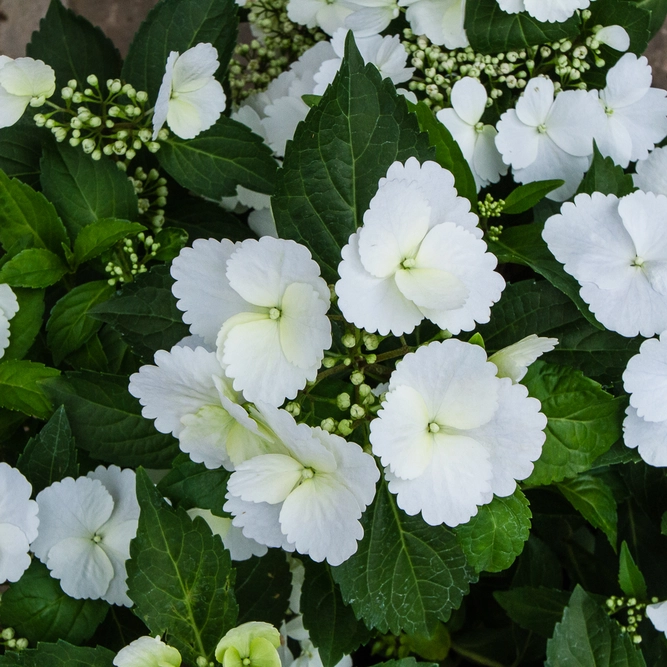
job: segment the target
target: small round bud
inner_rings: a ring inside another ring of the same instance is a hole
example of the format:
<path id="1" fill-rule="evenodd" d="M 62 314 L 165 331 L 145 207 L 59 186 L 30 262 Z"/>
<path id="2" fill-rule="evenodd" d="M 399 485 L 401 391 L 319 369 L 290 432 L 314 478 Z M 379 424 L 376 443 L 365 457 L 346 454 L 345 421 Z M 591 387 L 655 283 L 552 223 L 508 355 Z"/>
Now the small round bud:
<path id="1" fill-rule="evenodd" d="M 93 160 L 98 161 L 100 160 L 102 156 L 102 152 L 98 149 L 97 149 L 92 152 L 91 157 Z"/>
<path id="2" fill-rule="evenodd" d="M 73 89 L 71 87 L 67 86 L 61 90 L 61 96 L 63 100 L 67 100 L 71 99 L 74 93 Z"/>
<path id="3" fill-rule="evenodd" d="M 342 336 L 341 343 L 342 341 L 343 346 L 347 348 L 351 348 L 355 347 L 356 343 L 356 336 L 352 333 L 348 332 Z"/>
<path id="4" fill-rule="evenodd" d="M 83 94 L 79 92 L 75 92 L 72 96 L 72 101 L 76 104 L 81 103 L 83 100 Z"/>
<path id="5" fill-rule="evenodd" d="M 285 407 L 286 411 L 293 415 L 295 417 L 299 416 L 301 412 L 301 407 L 297 402 L 291 401 Z"/>
<path id="6" fill-rule="evenodd" d="M 12 627 L 8 627 L 3 629 L 1 635 L 3 640 L 7 641 L 13 639 L 15 636 L 15 631 Z"/>
<path id="7" fill-rule="evenodd" d="M 152 153 L 156 153 L 158 152 L 160 148 L 160 144 L 156 142 L 149 142 L 147 145 L 148 150 Z"/>
<path id="8" fill-rule="evenodd" d="M 336 421 L 332 418 L 326 418 L 321 422 L 320 427 L 325 431 L 332 433 L 336 430 L 337 425 Z"/>
<path id="9" fill-rule="evenodd" d="M 351 403 L 351 398 L 349 393 L 345 392 L 339 394 L 336 398 L 337 407 L 342 411 L 346 411 L 350 407 Z"/>
<path id="10" fill-rule="evenodd" d="M 352 373 L 350 377 L 350 380 L 353 385 L 360 385 L 364 382 L 365 378 L 364 373 L 358 370 Z"/>
<path id="11" fill-rule="evenodd" d="M 344 436 L 350 435 L 353 432 L 352 421 L 348 419 L 344 419 L 339 422 L 337 429 L 340 434 Z"/>
<path id="12" fill-rule="evenodd" d="M 203 656 L 199 656 L 198 658 L 197 656 L 196 663 L 197 667 L 208 667 L 208 662 L 207 658 Z"/>
<path id="13" fill-rule="evenodd" d="M 372 394 L 372 390 L 370 386 L 364 383 L 362 383 L 359 387 L 359 395 L 363 398 L 364 398 Z"/>
<path id="14" fill-rule="evenodd" d="M 163 141 L 167 140 L 169 136 L 169 131 L 165 128 L 161 128 L 163 129 L 160 129 L 157 136 L 158 140 Z"/>
<path id="15" fill-rule="evenodd" d="M 72 79 L 67 82 L 67 86 L 74 90 L 76 90 L 78 83 L 75 79 Z"/>
<path id="16" fill-rule="evenodd" d="M 46 117 L 42 114 L 35 114 L 33 118 L 33 119 L 35 123 L 38 127 L 44 127 L 47 121 Z"/>
<path id="17" fill-rule="evenodd" d="M 148 101 L 148 96 L 147 92 L 143 91 L 137 91 L 136 94 L 136 98 L 137 102 L 142 103 L 144 103 Z"/>
<path id="18" fill-rule="evenodd" d="M 353 404 L 350 409 L 350 414 L 353 419 L 361 419 L 365 416 L 366 412 L 364 408 L 357 404 Z"/>
<path id="19" fill-rule="evenodd" d="M 111 81 L 111 85 L 108 85 L 108 89 L 109 89 L 111 93 L 115 94 L 120 92 L 122 88 L 122 84 L 121 83 L 118 79 Z M 109 83 L 107 80 L 107 84 Z"/>
<path id="20" fill-rule="evenodd" d="M 44 105 L 46 98 L 42 95 L 43 96 L 38 96 L 32 97 L 29 103 L 31 107 L 40 107 Z"/>
<path id="21" fill-rule="evenodd" d="M 96 75 L 92 74 L 88 76 L 86 80 L 89 85 L 95 87 L 99 86 L 98 85 L 98 79 Z"/>
<path id="22" fill-rule="evenodd" d="M 16 640 L 16 649 L 20 651 L 20 650 L 24 650 L 28 648 L 29 644 L 28 639 L 26 638 L 20 638 Z"/>
<path id="23" fill-rule="evenodd" d="M 110 156 L 113 154 L 113 150 L 112 145 L 108 144 L 102 148 L 103 153 L 108 156 Z"/>
<path id="24" fill-rule="evenodd" d="M 11 649 L 16 648 L 17 640 L 13 639 L 11 639 L 6 642 L 7 647 Z"/>
<path id="25" fill-rule="evenodd" d="M 336 363 L 335 359 L 331 357 L 325 357 L 322 362 L 322 366 L 325 368 L 332 368 Z"/>
<path id="26" fill-rule="evenodd" d="M 368 351 L 372 351 L 377 349 L 380 343 L 379 337 L 375 334 L 364 333 L 363 338 L 363 343 L 365 347 Z"/>
<path id="27" fill-rule="evenodd" d="M 141 129 L 138 133 L 138 136 L 141 141 L 145 143 L 150 141 L 152 136 L 152 134 L 150 130 L 146 128 L 143 128 L 145 129 Z"/>
<path id="28" fill-rule="evenodd" d="M 133 149 L 128 149 L 126 153 L 125 154 L 126 159 L 129 160 L 133 160 L 136 155 L 136 151 Z"/>
<path id="29" fill-rule="evenodd" d="M 94 128 L 97 127 L 101 126 L 102 122 L 101 118 L 96 116 L 92 116 L 89 121 L 89 125 Z"/>

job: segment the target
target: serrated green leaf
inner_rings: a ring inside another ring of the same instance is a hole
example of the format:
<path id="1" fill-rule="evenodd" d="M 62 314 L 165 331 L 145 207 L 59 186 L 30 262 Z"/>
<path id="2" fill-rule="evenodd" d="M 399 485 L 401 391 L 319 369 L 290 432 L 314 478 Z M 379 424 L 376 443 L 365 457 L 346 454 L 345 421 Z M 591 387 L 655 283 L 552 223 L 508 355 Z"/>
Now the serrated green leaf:
<path id="1" fill-rule="evenodd" d="M 530 485 L 542 485 L 560 481 L 574 476 L 589 469 L 596 458 L 611 447 L 621 435 L 621 424 L 623 416 L 624 398 L 615 398 L 604 390 L 599 384 L 573 369 L 537 361 L 530 367 L 527 375 L 522 381 L 531 396 L 541 401 L 541 411 L 547 418 L 546 439 L 540 458 L 535 462 L 534 471 L 525 482 Z"/>
<path id="2" fill-rule="evenodd" d="M 573 38 L 579 35 L 580 28 L 580 19 L 576 14 L 563 22 L 541 23 L 525 12 L 510 14 L 502 10 L 496 0 L 477 0 L 466 3 L 465 30 L 470 44 L 476 52 L 492 54 L 503 53 L 514 50 L 520 50 L 528 46 L 536 46 L 566 38 Z"/>
<path id="3" fill-rule="evenodd" d="M 158 488 L 163 495 L 185 509 L 196 507 L 209 510 L 219 515 L 224 515 L 222 508 L 226 501 L 227 482 L 231 473 L 222 468 L 210 470 L 202 464 L 193 462 L 186 454 L 182 454 L 175 460 L 173 469 L 158 483 Z"/>
<path id="4" fill-rule="evenodd" d="M 0 128 L 0 169 L 10 177 L 18 179 L 32 187 L 39 187 L 40 160 L 42 152 L 42 141 L 44 136 L 36 130 L 35 124 L 30 114 L 25 114 L 20 121 L 9 127 Z"/>
<path id="5" fill-rule="evenodd" d="M 31 41 L 26 48 L 27 55 L 33 58 L 42 60 L 47 63 L 55 70 L 58 90 L 66 85 L 69 80 L 76 79 L 82 88 L 86 88 L 86 77 L 91 74 L 96 74 L 101 83 L 119 76 L 121 61 L 120 54 L 113 44 L 100 29 L 94 26 L 85 18 L 64 7 L 59 0 L 52 0 L 46 15 L 40 22 L 39 30 L 33 33 Z"/>
<path id="6" fill-rule="evenodd" d="M 0 623 L 5 627 L 13 627 L 18 636 L 27 638 L 33 644 L 39 641 L 50 642 L 61 640 L 78 644 L 85 642 L 92 636 L 98 626 L 104 619 L 109 608 L 108 603 L 100 600 L 80 599 L 76 600 L 66 595 L 60 587 L 58 580 L 52 577 L 48 569 L 38 559 L 33 559 L 31 565 L 18 582 L 14 583 L 3 594 L 0 604 Z"/>
<path id="7" fill-rule="evenodd" d="M 618 580 L 620 588 L 627 597 L 633 597 L 642 602 L 646 602 L 648 598 L 647 588 L 645 579 L 635 562 L 625 541 L 623 541 L 621 547 L 619 559 L 619 571 Z"/>
<path id="8" fill-rule="evenodd" d="M 90 309 L 97 304 L 107 301 L 116 291 L 106 280 L 85 283 L 73 289 L 55 303 L 46 326 L 47 332 L 47 343 L 52 353 L 55 363 L 58 364 L 68 355 L 82 346 L 101 326 L 101 322 L 88 316 Z"/>
<path id="9" fill-rule="evenodd" d="M 616 550 L 617 538 L 617 505 L 611 489 L 600 477 L 583 474 L 558 484 L 558 488 L 565 497 L 582 516 L 594 527 L 603 531 L 607 537 L 613 549 Z"/>
<path id="10" fill-rule="evenodd" d="M 447 621 L 453 609 L 458 608 L 468 591 L 469 584 L 475 577 L 465 558 L 453 532 L 443 525 L 429 526 L 419 517 L 409 517 L 400 510 L 385 484 L 381 482 L 374 502 L 366 511 L 361 520 L 364 530 L 364 536 L 355 554 L 343 564 L 331 570 L 334 578 L 339 585 L 343 600 L 349 603 L 369 628 L 376 628 L 381 632 L 431 633 L 439 620 Z"/>
<path id="11" fill-rule="evenodd" d="M 19 304 L 19 309 L 10 322 L 10 335 L 9 346 L 5 349 L 4 360 L 18 360 L 24 357 L 34 342 L 42 326 L 44 310 L 44 290 L 14 288 L 14 292 Z"/>
<path id="12" fill-rule="evenodd" d="M 159 266 L 138 277 L 135 282 L 125 286 L 120 294 L 91 310 L 90 316 L 107 323 L 120 334 L 133 351 L 145 361 L 152 362 L 155 351 L 162 349 L 169 349 L 190 333 L 182 318 L 182 313 L 176 307 L 176 300 L 171 291 L 171 286 L 174 282 L 167 267 Z"/>
<path id="13" fill-rule="evenodd" d="M 472 211 L 477 209 L 477 190 L 473 174 L 458 145 L 447 128 L 437 120 L 432 110 L 423 102 L 419 102 L 413 109 L 418 118 L 420 129 L 428 134 L 430 145 L 435 148 L 436 154 L 435 160 L 444 168 L 450 171 L 454 176 L 456 189 L 459 195 L 468 199 L 471 203 Z"/>
<path id="14" fill-rule="evenodd" d="M 0 270 L 0 283 L 6 283 L 11 286 L 39 289 L 55 284 L 67 273 L 68 269 L 60 258 L 52 252 L 43 248 L 29 248 L 21 251 L 4 264 Z"/>
<path id="15" fill-rule="evenodd" d="M 127 562 L 129 597 L 135 602 L 135 612 L 146 624 L 154 635 L 168 632 L 170 643 L 180 651 L 187 662 L 193 664 L 200 655 L 212 661 L 216 645 L 225 633 L 235 625 L 238 609 L 233 593 L 235 575 L 228 552 L 223 547 L 219 537 L 213 536 L 204 520 L 192 521 L 182 509 L 173 509 L 168 506 L 143 470 L 137 471 L 137 496 L 141 510 L 137 535 L 131 542 L 130 549 L 131 559 Z"/>
<path id="16" fill-rule="evenodd" d="M 108 359 L 101 342 L 97 334 L 93 334 L 83 345 L 73 352 L 68 355 L 65 360 L 74 370 L 87 370 L 102 373 L 107 373 L 114 372 L 109 367 Z"/>
<path id="17" fill-rule="evenodd" d="M 305 559 L 304 564 L 306 572 L 302 589 L 301 608 L 304 626 L 309 632 L 311 640 L 318 650 L 324 667 L 333 667 L 346 655 L 350 654 L 370 638 L 370 634 L 363 622 L 357 620 L 352 608 L 345 604 L 331 574 L 330 566 Z"/>
<path id="18" fill-rule="evenodd" d="M 75 238 L 84 227 L 99 220 L 114 218 L 125 220 L 134 220 L 138 215 L 138 200 L 133 187 L 126 174 L 118 169 L 112 160 L 105 158 L 95 161 L 79 149 L 62 143 L 50 143 L 45 146 L 41 166 L 41 183 L 44 194 L 54 205 L 62 219 L 71 237 Z"/>
<path id="19" fill-rule="evenodd" d="M 375 65 L 365 65 L 350 31 L 346 41 L 345 57 L 334 81 L 327 89 L 320 102 L 297 128 L 292 142 L 287 145 L 283 168 L 279 171 L 272 207 L 280 237 L 293 239 L 307 246 L 320 266 L 325 279 L 331 282 L 336 280 L 341 248 L 348 242 L 349 237 L 362 223 L 362 217 L 377 189 L 379 180 L 394 161 L 404 162 L 412 155 L 420 160 L 434 159 L 435 151 L 428 144 L 428 135 L 420 133 L 416 116 L 408 112 L 405 99 L 397 94 L 390 80 L 382 80 Z"/>
<path id="20" fill-rule="evenodd" d="M 74 253 L 75 261 L 80 264 L 96 257 L 111 247 L 120 240 L 146 230 L 142 224 L 116 219 L 99 219 L 81 229 L 75 240 L 74 247 Z"/>
<path id="21" fill-rule="evenodd" d="M 32 485 L 34 495 L 54 482 L 59 481 L 66 477 L 79 477 L 79 466 L 77 460 L 77 452 L 70 426 L 64 407 L 60 406 L 54 413 L 47 423 L 37 435 L 29 440 L 18 460 L 16 466 L 28 479 Z M 47 641 L 53 640 L 45 637 L 38 638 Z"/>
<path id="22" fill-rule="evenodd" d="M 3 360 L 0 364 L 0 406 L 42 419 L 48 419 L 52 411 L 52 405 L 42 385 L 43 381 L 58 376 L 61 371 L 46 366 L 40 363 L 27 360 Z"/>
<path id="23" fill-rule="evenodd" d="M 62 244 L 68 244 L 67 233 L 52 204 L 40 193 L 18 180 L 11 179 L 0 170 L 0 243 L 8 253 L 13 246 L 20 245 L 24 248 L 34 247 L 47 249 L 58 255 L 62 254 Z"/>
<path id="24" fill-rule="evenodd" d="M 18 653 L 9 651 L 0 657 L 0 667 L 112 667 L 112 663 L 115 653 L 101 646 L 93 648 L 76 646 L 60 640 L 56 644 L 39 643 L 36 649 L 27 649 Z"/>
<path id="25" fill-rule="evenodd" d="M 564 608 L 567 606 L 570 596 L 569 592 L 543 587 L 519 587 L 504 591 L 495 591 L 492 595 L 512 620 L 524 629 L 535 632 L 546 639 L 552 636 L 555 625 L 561 620 Z"/>
<path id="26" fill-rule="evenodd" d="M 505 199 L 505 205 L 501 211 L 505 214 L 520 214 L 532 208 L 550 192 L 563 185 L 565 181 L 559 180 L 548 180 L 544 181 L 538 181 L 519 186 L 512 191 Z"/>
<path id="27" fill-rule="evenodd" d="M 619 166 L 609 157 L 603 157 L 599 151 L 595 144 L 593 160 L 576 193 L 582 193 L 591 194 L 594 192 L 599 192 L 603 194 L 613 194 L 620 198 L 632 192 L 636 189 L 631 175 L 625 174 L 623 169 Z"/>
<path id="28" fill-rule="evenodd" d="M 526 498 L 518 487 L 513 495 L 504 498 L 494 497 L 492 502 L 479 508 L 478 513 L 467 523 L 460 526 L 456 531 L 457 537 L 469 563 L 477 571 L 499 572 L 508 568 L 522 551 L 530 533 L 532 515 Z"/>
<path id="29" fill-rule="evenodd" d="M 215 76 L 222 82 L 237 39 L 238 26 L 237 5 L 231 0 L 160 0 L 150 12 L 135 35 L 123 66 L 122 79 L 131 83 L 136 89 L 148 92 L 150 100 L 155 101 L 163 77 L 168 56 L 171 51 L 182 53 L 199 43 L 210 43 L 216 48 L 221 65 Z"/>
<path id="30" fill-rule="evenodd" d="M 563 613 L 562 621 L 556 625 L 553 636 L 547 644 L 547 661 L 544 667 L 599 667 L 603 666 L 636 667 L 647 667 L 643 656 L 633 645 L 627 633 L 622 633 L 619 625 L 606 614 L 605 610 L 586 593 L 581 586 L 577 585 Z"/>
<path id="31" fill-rule="evenodd" d="M 155 236 L 155 242 L 159 244 L 155 256 L 155 260 L 165 262 L 170 262 L 179 254 L 181 250 L 188 242 L 188 233 L 183 229 L 175 227 L 162 227 Z"/>
<path id="32" fill-rule="evenodd" d="M 98 459 L 124 467 L 134 467 L 141 465 L 153 468 L 168 468 L 178 452 L 178 443 L 169 435 L 158 433 L 154 428 L 152 422 L 142 417 L 140 403 L 127 392 L 127 376 L 118 376 L 83 371 L 67 373 L 60 378 L 50 381 L 47 388 L 54 401 L 65 406 L 73 433 L 79 447 L 89 452 L 93 458 Z"/>

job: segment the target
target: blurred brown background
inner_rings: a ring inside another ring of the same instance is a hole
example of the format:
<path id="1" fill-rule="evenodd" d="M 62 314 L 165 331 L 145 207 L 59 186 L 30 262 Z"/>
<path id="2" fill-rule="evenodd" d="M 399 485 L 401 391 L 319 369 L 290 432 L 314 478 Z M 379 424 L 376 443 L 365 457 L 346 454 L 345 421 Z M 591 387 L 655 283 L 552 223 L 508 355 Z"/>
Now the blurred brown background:
<path id="1" fill-rule="evenodd" d="M 64 5 L 83 15 L 95 24 L 99 25 L 125 55 L 133 35 L 140 23 L 157 0 L 63 0 Z M 40 18 L 45 14 L 50 0 L 0 0 L 0 53 L 15 57 L 25 54 L 25 46 L 33 32 L 38 26 Z M 654 69 L 654 86 L 667 89 L 667 22 L 650 45 L 646 54 Z"/>

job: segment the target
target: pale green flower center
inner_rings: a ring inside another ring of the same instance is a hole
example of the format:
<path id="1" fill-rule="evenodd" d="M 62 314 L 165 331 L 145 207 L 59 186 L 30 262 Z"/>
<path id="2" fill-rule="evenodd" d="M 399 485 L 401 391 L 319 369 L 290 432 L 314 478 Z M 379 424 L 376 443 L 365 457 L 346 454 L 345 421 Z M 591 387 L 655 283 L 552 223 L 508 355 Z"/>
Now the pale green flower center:
<path id="1" fill-rule="evenodd" d="M 410 269 L 414 267 L 417 261 L 413 258 L 406 258 L 401 264 L 404 269 Z"/>
<path id="2" fill-rule="evenodd" d="M 484 125 L 481 121 L 477 123 L 476 122 L 475 129 L 477 133 L 482 133 L 484 129 Z"/>
<path id="3" fill-rule="evenodd" d="M 546 125 L 542 124 L 540 124 L 537 128 L 538 132 L 541 133 L 546 133 L 547 131 Z"/>
<path id="4" fill-rule="evenodd" d="M 269 310 L 269 318 L 272 320 L 277 320 L 280 318 L 281 314 L 281 310 L 277 308 L 274 307 Z"/>
<path id="5" fill-rule="evenodd" d="M 645 261 L 644 259 L 638 256 L 631 262 L 632 267 L 633 266 L 640 267 L 640 268 L 644 265 Z"/>
<path id="6" fill-rule="evenodd" d="M 436 422 L 432 422 L 428 424 L 428 431 L 431 433 L 437 433 L 440 431 L 440 427 Z"/>

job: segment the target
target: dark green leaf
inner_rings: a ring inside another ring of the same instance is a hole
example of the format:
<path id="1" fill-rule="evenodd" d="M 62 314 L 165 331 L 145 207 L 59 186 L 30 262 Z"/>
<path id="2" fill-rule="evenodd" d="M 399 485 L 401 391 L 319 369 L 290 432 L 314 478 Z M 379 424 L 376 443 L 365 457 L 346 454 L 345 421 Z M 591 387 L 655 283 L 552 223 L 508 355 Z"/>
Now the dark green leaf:
<path id="1" fill-rule="evenodd" d="M 170 262 L 178 255 L 180 251 L 188 242 L 188 233 L 183 229 L 175 227 L 163 227 L 155 236 L 155 240 L 159 245 L 155 258 L 157 261 Z"/>
<path id="2" fill-rule="evenodd" d="M 154 352 L 160 349 L 169 349 L 190 333 L 183 321 L 181 312 L 176 307 L 176 300 L 171 291 L 171 286 L 174 282 L 167 267 L 159 266 L 138 277 L 136 281 L 124 287 L 119 295 L 92 309 L 90 313 L 91 317 L 106 322 L 119 333 L 136 354 L 148 362 L 152 362 Z"/>
<path id="3" fill-rule="evenodd" d="M 9 652 L 0 657 L 0 667 L 112 667 L 112 663 L 115 653 L 101 646 L 94 648 L 75 646 L 61 640 L 54 644 L 39 643 L 36 649 L 27 649 L 20 652 Z"/>
<path id="4" fill-rule="evenodd" d="M 31 247 L 48 249 L 57 254 L 62 254 L 62 244 L 68 244 L 67 233 L 53 206 L 42 194 L 35 191 L 27 185 L 15 179 L 10 179 L 0 171 L 0 242 L 7 252 L 16 244 L 24 248 Z"/>
<path id="5" fill-rule="evenodd" d="M 11 286 L 40 289 L 55 284 L 67 273 L 68 269 L 58 256 L 49 250 L 42 248 L 29 248 L 20 252 L 3 265 L 0 271 L 0 283 L 6 283 Z"/>
<path id="6" fill-rule="evenodd" d="M 178 452 L 177 442 L 169 435 L 158 433 L 154 428 L 152 422 L 142 417 L 140 404 L 127 391 L 128 380 L 126 376 L 117 376 L 88 372 L 72 372 L 48 383 L 48 391 L 56 404 L 64 404 L 75 437 L 79 447 L 88 451 L 92 457 L 125 467 L 145 466 L 155 468 L 167 468 Z"/>
<path id="7" fill-rule="evenodd" d="M 19 304 L 19 310 L 12 319 L 10 325 L 10 337 L 9 346 L 5 349 L 4 360 L 12 359 L 17 360 L 24 357 L 32 345 L 42 326 L 44 310 L 44 290 L 14 288 L 14 292 Z"/>
<path id="8" fill-rule="evenodd" d="M 46 136 L 37 130 L 31 114 L 25 114 L 23 118 L 12 126 L 0 129 L 0 169 L 9 176 L 20 180 L 33 187 L 39 187 L 40 160 L 42 152 L 42 141 Z"/>
<path id="9" fill-rule="evenodd" d="M 603 531 L 607 537 L 612 547 L 616 550 L 617 536 L 617 505 L 611 489 L 602 478 L 583 474 L 568 480 L 558 485 L 559 490 L 592 526 Z"/>
<path id="10" fill-rule="evenodd" d="M 667 0 L 635 0 L 637 5 L 642 8 L 651 12 L 651 17 L 649 29 L 651 37 L 657 33 L 663 24 L 667 16 Z"/>
<path id="11" fill-rule="evenodd" d="M 474 50 L 478 52 L 493 54 L 521 49 L 528 46 L 536 46 L 566 38 L 572 38 L 578 36 L 580 29 L 580 19 L 576 14 L 566 21 L 558 23 L 540 23 L 525 12 L 510 14 L 502 10 L 496 0 L 476 0 L 466 4 L 465 28 L 468 39 Z"/>
<path id="12" fill-rule="evenodd" d="M 0 605 L 0 623 L 5 627 L 12 627 L 16 630 L 17 636 L 24 637 L 34 644 L 39 641 L 50 642 L 61 640 L 78 644 L 88 640 L 105 617 L 109 608 L 105 601 L 84 599 L 76 600 L 63 593 L 57 579 L 53 578 L 46 566 L 34 558 L 31 565 L 18 582 L 13 584 L 3 593 Z"/>
<path id="13" fill-rule="evenodd" d="M 0 363 L 0 407 L 18 411 L 42 419 L 48 419 L 52 411 L 52 405 L 42 385 L 43 380 L 54 378 L 60 374 L 59 370 L 47 367 L 40 363 L 27 360 L 8 360 Z"/>
<path id="14" fill-rule="evenodd" d="M 330 566 L 305 559 L 304 564 L 306 572 L 302 590 L 301 607 L 304 626 L 309 632 L 311 641 L 318 649 L 324 667 L 333 667 L 346 655 L 351 653 L 370 638 L 370 633 L 363 623 L 357 620 L 351 607 L 345 605 L 331 574 Z"/>
<path id="15" fill-rule="evenodd" d="M 95 161 L 79 149 L 62 143 L 51 143 L 46 145 L 41 163 L 41 183 L 44 194 L 54 205 L 72 238 L 76 237 L 83 227 L 101 219 L 114 218 L 129 220 L 137 219 L 138 211 L 138 200 L 131 183 L 125 174 L 117 168 L 112 160 L 105 158 Z"/>
<path id="16" fill-rule="evenodd" d="M 642 602 L 648 601 L 647 587 L 645 579 L 635 562 L 625 541 L 622 541 L 619 563 L 619 572 L 618 579 L 620 587 L 624 594 L 628 597 L 633 597 Z"/>
<path id="17" fill-rule="evenodd" d="M 608 449 L 621 435 L 621 426 L 623 411 L 623 399 L 615 398 L 603 390 L 601 386 L 578 371 L 567 367 L 556 366 L 537 361 L 532 365 L 523 381 L 531 396 L 541 401 L 541 410 L 547 417 L 546 439 L 540 458 L 535 463 L 534 471 L 526 482 L 531 485 L 542 485 L 560 481 L 588 470 L 596 458 Z"/>
<path id="18" fill-rule="evenodd" d="M 591 194 L 594 192 L 599 192 L 603 194 L 613 194 L 620 198 L 632 192 L 636 189 L 631 175 L 625 174 L 622 168 L 614 163 L 610 157 L 603 157 L 595 144 L 593 161 L 578 189 L 576 193 L 582 193 Z"/>
<path id="19" fill-rule="evenodd" d="M 517 488 L 514 494 L 505 498 L 494 497 L 491 503 L 482 506 L 474 517 L 455 531 L 469 564 L 477 571 L 499 572 L 508 568 L 522 551 L 530 533 L 531 521 L 531 513 L 528 502 L 521 490 Z"/>
<path id="20" fill-rule="evenodd" d="M 364 536 L 356 553 L 342 565 L 332 569 L 333 577 L 339 585 L 344 600 L 351 604 L 357 616 L 364 620 L 368 627 L 395 634 L 401 632 L 430 634 L 439 620 L 447 621 L 453 609 L 458 608 L 468 591 L 469 583 L 474 577 L 453 532 L 443 525 L 429 526 L 419 517 L 406 516 L 397 506 L 394 498 L 383 483 L 379 487 L 375 500 L 362 517 Z"/>
<path id="21" fill-rule="evenodd" d="M 590 8 L 592 15 L 589 24 L 594 25 L 600 24 L 604 26 L 619 25 L 626 30 L 630 38 L 630 51 L 638 55 L 644 54 L 650 38 L 651 13 L 637 2 L 621 0 L 596 0 L 597 4 L 592 2 Z"/>
<path id="22" fill-rule="evenodd" d="M 599 667 L 604 666 L 635 667 L 647 667 L 640 651 L 636 650 L 627 634 L 622 633 L 619 625 L 606 614 L 605 610 L 586 593 L 581 586 L 577 585 L 563 614 L 562 621 L 556 625 L 553 636 L 547 644 L 547 661 L 544 667 Z"/>
<path id="23" fill-rule="evenodd" d="M 137 496 L 141 510 L 137 535 L 130 545 L 131 558 L 127 563 L 129 596 L 135 603 L 135 612 L 146 624 L 154 635 L 168 632 L 169 642 L 181 652 L 185 661 L 193 665 L 199 655 L 212 660 L 216 645 L 225 633 L 235 625 L 238 609 L 233 593 L 234 573 L 228 553 L 217 536 L 213 536 L 204 520 L 192 521 L 183 509 L 174 510 L 167 505 L 144 471 L 140 469 L 137 474 Z"/>
<path id="24" fill-rule="evenodd" d="M 236 583 L 235 592 L 239 607 L 238 625 L 245 622 L 254 621 L 262 621 L 270 623 L 279 628 L 285 617 L 291 592 L 291 575 L 284 551 L 276 549 L 270 549 L 267 554 L 260 558 L 254 557 L 234 564 L 236 572 Z"/>
<path id="25" fill-rule="evenodd" d="M 428 134 L 430 144 L 435 148 L 436 154 L 435 160 L 444 168 L 450 171 L 454 176 L 456 189 L 459 195 L 468 199 L 474 211 L 477 207 L 477 190 L 473 174 L 458 145 L 447 128 L 437 120 L 432 110 L 424 102 L 420 102 L 413 108 L 419 121 L 420 129 Z"/>
<path id="26" fill-rule="evenodd" d="M 82 228 L 76 237 L 74 245 L 74 255 L 76 262 L 80 264 L 96 257 L 106 250 L 112 247 L 117 241 L 136 234 L 146 229 L 142 224 L 117 219 L 100 219 Z"/>
<path id="27" fill-rule="evenodd" d="M 435 152 L 428 144 L 428 136 L 419 132 L 417 117 L 409 112 L 404 98 L 396 93 L 390 79 L 383 80 L 374 65 L 365 65 L 350 32 L 347 37 L 345 58 L 334 81 L 327 89 L 320 103 L 310 111 L 305 121 L 297 127 L 292 143 L 288 143 L 283 167 L 279 172 L 272 207 L 280 237 L 293 239 L 306 245 L 320 265 L 324 278 L 335 282 L 342 247 L 348 242 L 349 237 L 362 223 L 362 217 L 377 189 L 379 180 L 394 161 L 405 162 L 411 155 L 422 161 L 434 158 Z"/>
<path id="28" fill-rule="evenodd" d="M 32 485 L 34 495 L 54 482 L 59 481 L 66 477 L 78 477 L 79 467 L 77 460 L 77 452 L 69 423 L 64 409 L 61 405 L 54 413 L 48 422 L 37 435 L 29 440 L 23 452 L 18 459 L 16 466 L 28 479 Z M 41 640 L 50 641 L 51 639 L 39 636 Z"/>
<path id="29" fill-rule="evenodd" d="M 63 358 L 81 347 L 102 326 L 99 321 L 88 316 L 88 312 L 94 305 L 106 301 L 114 294 L 115 288 L 109 285 L 106 280 L 85 283 L 73 289 L 55 303 L 46 326 L 47 330 L 47 342 L 56 364 L 60 364 Z"/>
<path id="30" fill-rule="evenodd" d="M 565 181 L 559 180 L 548 180 L 546 181 L 538 181 L 519 186 L 510 193 L 505 199 L 505 205 L 502 212 L 506 214 L 517 214 L 522 213 L 532 208 L 550 192 L 563 185 Z"/>
<path id="31" fill-rule="evenodd" d="M 62 6 L 60 0 L 52 0 L 46 15 L 41 21 L 39 30 L 33 33 L 31 42 L 26 47 L 27 56 L 42 60 L 55 69 L 58 89 L 66 86 L 69 80 L 76 79 L 83 88 L 87 86 L 86 77 L 91 74 L 96 74 L 101 83 L 119 76 L 121 61 L 119 52 L 101 30 L 88 22 L 85 18 Z"/>
<path id="32" fill-rule="evenodd" d="M 237 8 L 233 0 L 161 0 L 151 11 L 135 35 L 123 67 L 122 78 L 132 84 L 136 89 L 148 92 L 150 100 L 155 101 L 164 74 L 166 61 L 171 51 L 182 53 L 199 43 L 211 43 L 217 50 L 221 65 L 216 75 L 222 81 L 236 41 L 238 27 Z"/>
<path id="33" fill-rule="evenodd" d="M 109 367 L 109 362 L 101 342 L 97 334 L 93 334 L 83 345 L 66 357 L 66 363 L 72 366 L 73 370 L 88 370 L 101 373 L 107 373 L 114 372 Z"/>
<path id="34" fill-rule="evenodd" d="M 541 587 L 520 587 L 505 591 L 497 591 L 492 595 L 512 620 L 524 629 L 535 632 L 541 636 L 547 638 L 551 637 L 555 626 L 560 620 L 570 597 L 568 592 Z"/>
<path id="35" fill-rule="evenodd" d="M 436 667 L 434 663 L 421 662 L 417 661 L 414 657 L 409 657 L 400 659 L 393 660 L 377 663 L 372 667 Z"/>

